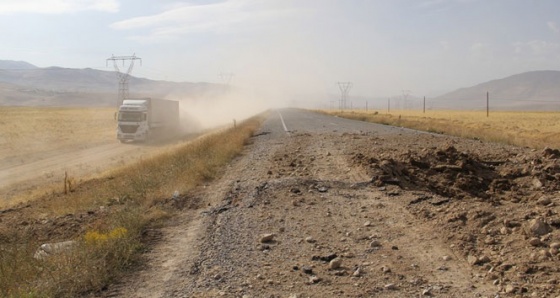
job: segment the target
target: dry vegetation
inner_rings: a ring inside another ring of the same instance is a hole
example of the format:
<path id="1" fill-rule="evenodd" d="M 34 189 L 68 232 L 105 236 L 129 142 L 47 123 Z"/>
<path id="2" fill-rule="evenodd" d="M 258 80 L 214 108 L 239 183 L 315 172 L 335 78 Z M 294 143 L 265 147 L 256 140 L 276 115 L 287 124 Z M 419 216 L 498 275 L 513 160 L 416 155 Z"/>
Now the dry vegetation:
<path id="1" fill-rule="evenodd" d="M 162 154 L 116 170 L 103 177 L 87 181 L 74 186 L 70 193 L 54 193 L 38 199 L 32 205 L 24 205 L 0 211 L 0 220 L 4 223 L 0 228 L 0 297 L 73 297 L 84 292 L 100 290 L 134 263 L 142 249 L 143 230 L 172 215 L 178 202 L 187 200 L 185 195 L 196 186 L 213 179 L 220 173 L 221 168 L 237 155 L 260 124 L 261 118 L 252 118 L 233 128 L 200 138 Z M 42 260 L 34 259 L 34 253 L 41 243 L 62 241 L 75 240 L 75 247 L 64 253 L 54 255 Z M 30 127 L 40 127 L 40 123 L 48 125 L 48 116 L 26 109 L 16 109 L 10 117 L 15 117 L 15 111 L 22 117 L 38 117 Z M 56 109 L 43 112 L 59 116 L 59 122 L 65 117 L 73 117 L 71 110 Z M 96 121 L 97 117 L 105 117 L 108 111 L 99 111 L 92 114 L 90 121 Z M 23 125 L 9 137 L 17 139 L 19 135 L 26 133 L 20 128 L 29 126 Z M 12 127 L 18 123 L 1 118 L 2 124 Z M 102 137 L 107 128 L 100 128 L 100 133 L 91 134 Z M 74 127 L 75 135 L 79 135 L 85 130 Z M 11 110 L 3 108 L 2 113 Z"/>
<path id="2" fill-rule="evenodd" d="M 475 139 L 540 149 L 547 147 L 554 148 L 560 148 L 560 113 L 556 112 L 491 112 L 488 118 L 485 111 L 425 111 L 396 111 L 389 114 L 372 111 L 331 111 L 325 113 L 347 118 L 396 126 Z"/>
<path id="3" fill-rule="evenodd" d="M 0 107 L 0 156 L 4 158 L 22 156 L 37 152 L 43 152 L 80 144 L 94 144 L 116 139 L 114 135 L 116 124 L 114 120 L 114 108 L 47 108 L 25 107 Z"/>

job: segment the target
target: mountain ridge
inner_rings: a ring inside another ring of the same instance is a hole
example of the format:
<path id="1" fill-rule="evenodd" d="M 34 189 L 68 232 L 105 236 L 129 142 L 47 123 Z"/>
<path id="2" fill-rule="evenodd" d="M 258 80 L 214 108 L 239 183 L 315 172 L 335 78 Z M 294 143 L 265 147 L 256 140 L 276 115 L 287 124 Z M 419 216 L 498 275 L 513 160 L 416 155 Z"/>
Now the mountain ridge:
<path id="1" fill-rule="evenodd" d="M 551 107 L 558 109 L 556 106 L 560 103 L 560 71 L 554 70 L 535 70 L 516 74 L 506 77 L 485 82 L 469 87 L 461 88 L 444 94 L 434 98 L 432 101 L 436 106 L 445 107 L 475 108 L 485 106 L 487 93 L 492 106 L 502 108 L 508 108 L 517 109 L 521 108 L 530 109 L 541 109 Z"/>
<path id="2" fill-rule="evenodd" d="M 76 69 L 53 66 L 44 68 L 35 67 L 27 62 L 19 61 L 0 60 L 0 105 L 38 105 L 101 106 L 111 106 L 115 103 L 119 85 L 115 71 L 107 71 L 88 68 Z M 130 76 L 129 83 L 129 91 L 130 97 L 141 97 L 178 98 L 185 99 L 212 96 L 224 91 L 224 85 L 200 82 L 196 83 L 186 82 L 174 82 L 148 79 Z"/>

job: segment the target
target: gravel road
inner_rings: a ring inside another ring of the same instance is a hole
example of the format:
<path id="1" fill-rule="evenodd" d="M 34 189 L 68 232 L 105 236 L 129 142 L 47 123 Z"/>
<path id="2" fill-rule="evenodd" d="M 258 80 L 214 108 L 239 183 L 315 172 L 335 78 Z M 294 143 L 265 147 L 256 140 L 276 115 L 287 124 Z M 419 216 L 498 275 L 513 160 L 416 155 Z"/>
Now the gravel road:
<path id="1" fill-rule="evenodd" d="M 243 154 L 228 167 L 222 178 L 180 198 L 191 203 L 166 227 L 152 231 L 152 248 L 145 256 L 147 265 L 99 295 L 103 297 L 473 297 L 523 296 L 558 297 L 560 224 L 559 207 L 559 151 L 553 150 L 539 151 L 425 133 L 399 128 L 360 122 L 294 109 L 272 111 Z"/>

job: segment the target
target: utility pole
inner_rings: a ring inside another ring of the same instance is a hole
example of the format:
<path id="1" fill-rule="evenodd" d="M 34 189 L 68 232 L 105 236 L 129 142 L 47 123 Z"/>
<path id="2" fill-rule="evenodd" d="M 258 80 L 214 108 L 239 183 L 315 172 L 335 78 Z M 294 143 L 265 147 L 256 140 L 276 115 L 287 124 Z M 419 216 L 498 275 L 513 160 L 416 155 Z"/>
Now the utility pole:
<path id="1" fill-rule="evenodd" d="M 489 92 L 487 92 L 487 117 L 489 117 Z"/>
<path id="2" fill-rule="evenodd" d="M 128 98 L 129 94 L 129 89 L 128 84 L 131 72 L 133 68 L 134 64 L 136 60 L 140 60 L 141 65 L 142 63 L 141 58 L 137 57 L 133 54 L 132 56 L 116 56 L 112 55 L 111 57 L 106 59 L 106 65 L 108 65 L 109 61 L 112 61 L 115 69 L 117 73 L 117 76 L 119 80 L 119 88 L 117 102 L 117 109 L 122 103 L 124 99 Z M 123 62 L 123 68 L 125 65 L 125 61 L 131 61 L 126 72 L 121 72 L 118 65 L 119 60 Z"/>
<path id="3" fill-rule="evenodd" d="M 348 96 L 349 92 L 353 85 L 352 82 L 338 82 L 338 85 L 341 92 L 341 97 L 339 103 L 339 107 L 341 110 L 346 109 L 346 103 Z"/>
<path id="4" fill-rule="evenodd" d="M 423 102 L 423 111 L 424 115 L 425 113 L 426 103 L 425 105 L 426 101 L 426 97 L 424 95 Z"/>

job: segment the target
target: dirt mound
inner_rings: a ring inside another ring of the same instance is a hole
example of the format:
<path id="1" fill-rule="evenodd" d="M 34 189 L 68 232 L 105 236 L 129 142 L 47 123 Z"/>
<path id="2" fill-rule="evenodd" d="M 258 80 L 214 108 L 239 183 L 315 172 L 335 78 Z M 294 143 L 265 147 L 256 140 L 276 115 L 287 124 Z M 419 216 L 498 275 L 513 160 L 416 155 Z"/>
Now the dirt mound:
<path id="1" fill-rule="evenodd" d="M 541 190 L 552 192 L 560 190 L 560 164 L 558 150 L 546 149 L 539 154 L 523 154 L 515 156 L 504 155 L 492 160 L 482 158 L 475 154 L 464 151 L 460 151 L 452 145 L 441 148 L 431 147 L 418 150 L 409 149 L 403 152 L 394 149 L 389 157 L 381 159 L 362 153 L 355 153 L 352 158 L 353 163 L 367 168 L 372 177 L 372 181 L 378 186 L 389 184 L 397 185 L 406 190 L 417 190 L 430 191 L 440 195 L 459 199 L 473 197 L 494 200 L 509 199 L 520 200 L 526 197 L 528 189 Z"/>

